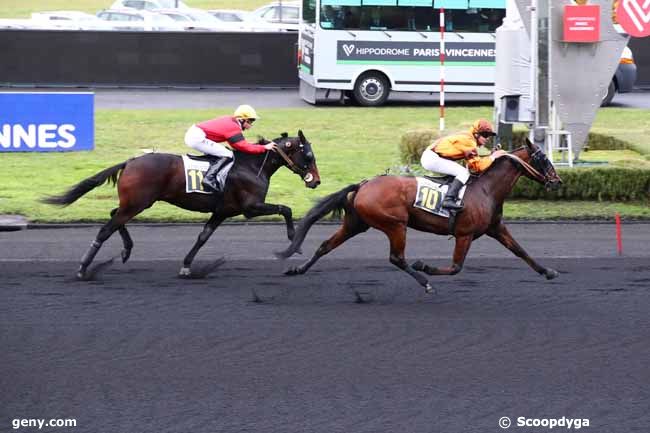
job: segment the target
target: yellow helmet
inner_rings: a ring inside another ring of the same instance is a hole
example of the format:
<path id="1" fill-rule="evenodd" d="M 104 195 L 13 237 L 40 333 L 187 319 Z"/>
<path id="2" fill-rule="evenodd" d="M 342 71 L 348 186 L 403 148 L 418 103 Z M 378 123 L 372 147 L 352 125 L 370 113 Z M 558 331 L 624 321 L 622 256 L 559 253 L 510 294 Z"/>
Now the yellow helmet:
<path id="1" fill-rule="evenodd" d="M 249 105 L 241 105 L 235 110 L 234 115 L 234 117 L 244 119 L 252 119 L 254 120 L 259 118 L 254 108 Z"/>

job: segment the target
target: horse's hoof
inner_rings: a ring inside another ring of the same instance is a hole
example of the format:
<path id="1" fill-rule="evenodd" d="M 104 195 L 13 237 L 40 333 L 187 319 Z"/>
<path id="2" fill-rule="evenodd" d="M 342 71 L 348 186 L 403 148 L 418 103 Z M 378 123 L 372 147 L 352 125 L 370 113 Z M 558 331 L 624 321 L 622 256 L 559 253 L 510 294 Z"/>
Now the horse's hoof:
<path id="1" fill-rule="evenodd" d="M 430 283 L 427 283 L 425 287 L 425 292 L 426 294 L 430 294 L 436 292 L 436 289 L 433 287 L 432 287 Z"/>
<path id="2" fill-rule="evenodd" d="M 123 249 L 121 252 L 122 263 L 125 264 L 130 257 L 131 251 L 130 249 Z"/>
<path id="3" fill-rule="evenodd" d="M 297 275 L 301 274 L 299 267 L 289 267 L 284 273 L 284 275 L 292 276 L 293 275 Z"/>
<path id="4" fill-rule="evenodd" d="M 550 280 L 555 278 L 559 276 L 559 272 L 553 269 L 549 268 L 547 268 L 545 274 L 547 280 Z"/>
<path id="5" fill-rule="evenodd" d="M 76 279 L 80 281 L 84 281 L 86 278 L 86 276 L 85 272 L 81 271 L 78 271 L 76 274 Z"/>
<path id="6" fill-rule="evenodd" d="M 189 278 L 192 276 L 191 269 L 188 267 L 182 267 L 179 272 L 178 277 L 181 278 Z"/>
<path id="7" fill-rule="evenodd" d="M 414 270 L 419 271 L 423 271 L 425 266 L 425 265 L 422 261 L 418 260 L 419 261 L 414 262 L 411 266 Z"/>

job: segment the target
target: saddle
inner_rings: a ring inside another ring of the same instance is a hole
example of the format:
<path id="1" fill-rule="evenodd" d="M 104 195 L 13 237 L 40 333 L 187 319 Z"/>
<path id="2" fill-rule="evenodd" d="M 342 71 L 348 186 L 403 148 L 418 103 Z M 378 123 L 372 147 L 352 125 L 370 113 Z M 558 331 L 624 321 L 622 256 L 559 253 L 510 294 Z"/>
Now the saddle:
<path id="1" fill-rule="evenodd" d="M 197 161 L 203 161 L 207 162 L 211 165 L 217 162 L 217 161 L 222 158 L 217 156 L 207 154 L 199 155 L 186 154 L 187 157 L 192 160 Z"/>
<path id="2" fill-rule="evenodd" d="M 186 192 L 190 192 L 210 194 L 212 192 L 205 190 L 203 183 L 204 178 L 209 175 L 214 176 L 213 180 L 221 191 L 224 189 L 227 176 L 233 164 L 233 159 L 211 155 L 194 155 L 186 154 L 182 156 L 186 181 Z"/>
<path id="3" fill-rule="evenodd" d="M 425 175 L 421 177 L 423 177 L 426 179 L 439 184 L 442 186 L 447 185 L 447 186 L 456 178 L 452 175 L 434 176 Z M 469 179 L 466 185 L 469 185 L 480 176 L 476 174 L 471 174 Z"/>

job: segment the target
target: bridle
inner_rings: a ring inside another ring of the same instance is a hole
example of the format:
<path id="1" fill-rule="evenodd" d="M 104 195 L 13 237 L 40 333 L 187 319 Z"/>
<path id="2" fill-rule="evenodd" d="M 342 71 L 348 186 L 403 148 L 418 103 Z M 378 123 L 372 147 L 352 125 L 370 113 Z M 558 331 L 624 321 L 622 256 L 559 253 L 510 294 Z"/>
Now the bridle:
<path id="1" fill-rule="evenodd" d="M 304 180 L 308 182 L 307 178 L 311 175 L 307 167 L 299 167 L 287 154 L 279 145 L 275 150 L 281 157 L 284 161 L 286 166 L 294 173 L 300 176 Z M 265 157 L 257 175 L 258 178 L 264 166 L 271 151 L 267 151 Z M 300 146 L 302 147 L 302 143 Z"/>
<path id="2" fill-rule="evenodd" d="M 519 157 L 509 153 L 502 155 L 511 159 L 518 163 L 530 176 L 542 183 L 546 183 L 547 177 L 546 175 L 541 173 L 535 168 L 530 164 L 526 162 Z M 539 149 L 531 155 L 531 160 L 538 160 L 542 156 L 537 154 L 542 151 Z"/>

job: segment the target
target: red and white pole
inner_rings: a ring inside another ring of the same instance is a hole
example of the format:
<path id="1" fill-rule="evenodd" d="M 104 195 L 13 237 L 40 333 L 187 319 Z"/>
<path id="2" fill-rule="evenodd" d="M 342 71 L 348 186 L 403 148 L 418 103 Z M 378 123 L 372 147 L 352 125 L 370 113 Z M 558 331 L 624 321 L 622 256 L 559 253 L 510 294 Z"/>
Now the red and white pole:
<path id="1" fill-rule="evenodd" d="M 439 56 L 440 60 L 440 111 L 439 128 L 440 132 L 444 131 L 445 127 L 444 110 L 445 106 L 444 93 L 445 69 L 444 71 L 445 47 L 444 39 L 445 21 L 444 8 L 440 8 L 440 15 L 439 19 L 440 25 L 440 52 Z"/>
<path id="2" fill-rule="evenodd" d="M 617 251 L 619 256 L 623 254 L 622 238 L 621 221 L 620 214 L 617 212 L 615 215 L 616 229 L 617 247 Z"/>

